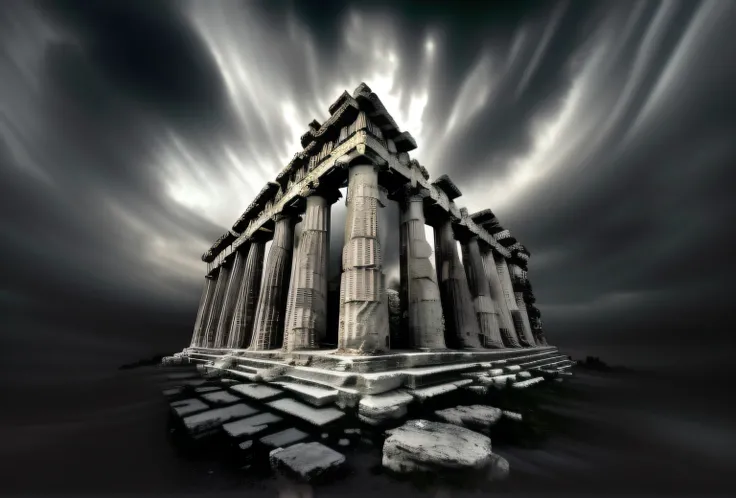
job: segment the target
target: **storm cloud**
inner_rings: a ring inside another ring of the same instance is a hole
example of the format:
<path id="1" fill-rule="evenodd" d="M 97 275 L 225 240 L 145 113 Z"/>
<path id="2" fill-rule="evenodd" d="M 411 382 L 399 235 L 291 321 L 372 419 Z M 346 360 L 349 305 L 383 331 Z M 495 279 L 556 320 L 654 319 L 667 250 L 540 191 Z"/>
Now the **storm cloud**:
<path id="1" fill-rule="evenodd" d="M 205 269 L 198 256 L 235 221 L 259 190 L 300 150 L 299 137 L 312 119 L 325 120 L 328 106 L 341 93 L 365 81 L 381 98 L 401 128 L 411 132 L 420 146 L 413 154 L 435 177 L 448 173 L 465 194 L 457 201 L 472 212 L 489 207 L 532 253 L 530 275 L 549 341 L 574 354 L 595 354 L 623 363 L 675 363 L 687 352 L 702 363 L 722 358 L 733 314 L 728 305 L 734 247 L 729 222 L 736 214 L 734 160 L 736 156 L 736 46 L 731 34 L 736 15 L 734 3 L 715 0 L 646 2 L 462 2 L 450 9 L 434 2 L 321 2 L 319 7 L 303 2 L 4 1 L 0 17 L 0 252 L 4 265 L 0 304 L 4 318 L 5 366 L 38 366 L 35 379 L 42 383 L 154 352 L 175 351 L 188 344 Z M 21 359 L 7 352 L 19 347 L 35 353 Z"/>

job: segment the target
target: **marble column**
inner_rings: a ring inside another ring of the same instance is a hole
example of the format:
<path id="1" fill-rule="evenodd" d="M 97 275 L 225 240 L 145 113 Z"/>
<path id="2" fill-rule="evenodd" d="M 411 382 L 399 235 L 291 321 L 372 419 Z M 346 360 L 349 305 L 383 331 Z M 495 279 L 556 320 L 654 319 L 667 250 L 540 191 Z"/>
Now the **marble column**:
<path id="1" fill-rule="evenodd" d="M 462 241 L 463 258 L 469 289 L 473 299 L 473 305 L 479 325 L 481 334 L 484 339 L 483 346 L 500 349 L 504 347 L 499 327 L 499 318 L 491 296 L 490 284 L 484 269 L 477 236 L 472 236 Z"/>
<path id="2" fill-rule="evenodd" d="M 298 218 L 285 214 L 279 214 L 274 217 L 275 226 L 272 242 L 263 275 L 261 291 L 256 312 L 251 344 L 249 350 L 267 350 L 282 347 L 286 306 L 286 300 L 291 273 L 294 237 L 294 228 Z"/>
<path id="3" fill-rule="evenodd" d="M 409 345 L 414 348 L 422 348 L 441 349 L 445 348 L 444 325 L 441 300 L 436 273 L 430 261 L 432 249 L 426 239 L 423 197 L 409 193 L 400 201 L 401 210 L 400 241 L 400 268 L 402 309 L 406 311 L 405 327 L 409 334 Z"/>
<path id="4" fill-rule="evenodd" d="M 503 342 L 506 347 L 512 347 L 516 348 L 521 347 L 514 326 L 513 320 L 506 301 L 492 250 L 486 250 L 482 255 L 485 273 L 490 285 L 491 296 L 495 307 L 498 313 L 498 318 L 499 328 Z"/>
<path id="5" fill-rule="evenodd" d="M 228 342 L 227 337 L 229 333 L 241 284 L 245 266 L 246 253 L 240 248 L 236 252 L 230 273 L 229 281 L 225 293 L 223 301 L 221 314 L 216 332 L 214 344 L 214 348 L 223 348 L 227 346 Z"/>
<path id="6" fill-rule="evenodd" d="M 221 264 L 213 297 L 212 306 L 208 318 L 205 330 L 204 339 L 201 347 L 214 348 L 215 338 L 221 315 L 222 307 L 230 276 L 232 261 Z"/>
<path id="7" fill-rule="evenodd" d="M 450 219 L 446 219 L 435 227 L 436 269 L 440 290 L 443 311 L 445 318 L 445 336 L 447 346 L 457 348 L 481 348 L 480 329 L 475 313 L 465 271 L 460 261 L 456 241 L 454 237 Z"/>
<path id="8" fill-rule="evenodd" d="M 233 315 L 228 341 L 228 349 L 244 349 L 250 344 L 255 318 L 255 313 L 261 286 L 266 238 L 259 233 L 250 241 L 243 275 Z"/>
<path id="9" fill-rule="evenodd" d="M 530 346 L 536 346 L 529 319 L 526 304 L 523 297 L 523 292 L 515 292 L 515 298 L 521 319 L 521 323 L 523 328 L 523 334 L 525 338 L 525 343 Z"/>
<path id="10" fill-rule="evenodd" d="M 350 166 L 347 200 L 347 212 L 345 230 L 345 243 L 343 249 L 343 272 L 341 276 L 339 325 L 338 336 L 338 349 L 345 352 L 361 354 L 370 354 L 389 350 L 389 334 L 388 311 L 385 287 L 385 276 L 382 270 L 382 257 L 379 239 L 378 212 L 380 205 L 380 195 L 378 185 L 378 174 L 375 165 L 365 164 Z"/>
<path id="11" fill-rule="evenodd" d="M 330 207 L 337 198 L 338 193 L 328 198 L 324 195 L 312 195 L 307 198 L 300 239 L 296 251 L 292 273 L 292 279 L 289 290 L 283 345 L 285 351 L 300 349 L 317 349 L 326 335 L 327 321 L 327 279 L 329 250 Z"/>
<path id="12" fill-rule="evenodd" d="M 216 286 L 216 277 L 206 276 L 202 294 L 197 314 L 191 343 L 189 347 L 197 347 L 201 344 L 204 328 L 211 308 L 212 300 Z"/>
<path id="13" fill-rule="evenodd" d="M 497 270 L 503 289 L 504 298 L 513 320 L 518 339 L 522 346 L 528 347 L 534 345 L 527 340 L 524 328 L 523 319 L 519 310 L 516 299 L 511 280 L 510 273 L 507 263 L 504 257 L 494 255 Z"/>

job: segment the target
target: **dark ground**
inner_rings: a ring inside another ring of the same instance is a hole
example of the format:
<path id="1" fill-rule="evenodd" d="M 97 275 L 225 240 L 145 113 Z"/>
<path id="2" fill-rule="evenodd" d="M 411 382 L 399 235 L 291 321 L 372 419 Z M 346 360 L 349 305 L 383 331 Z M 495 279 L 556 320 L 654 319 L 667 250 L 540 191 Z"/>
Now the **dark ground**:
<path id="1" fill-rule="evenodd" d="M 190 461 L 179 456 L 167 437 L 167 406 L 153 378 L 153 366 L 113 371 L 109 378 L 73 388 L 38 390 L 32 398 L 26 393 L 9 392 L 4 396 L 0 442 L 0 494 L 45 495 L 167 495 L 298 496 L 297 491 L 318 496 L 486 496 L 488 491 L 449 488 L 443 484 L 422 485 L 394 479 L 376 469 L 380 450 L 356 450 L 347 456 L 353 472 L 342 480 L 314 489 L 293 487 L 275 478 L 236 474 L 216 461 Z M 551 495 L 688 495 L 704 496 L 733 491 L 733 471 L 736 460 L 736 431 L 728 407 L 733 397 L 724 376 L 698 376 L 691 373 L 596 372 L 577 368 L 575 376 L 554 390 L 554 397 L 540 393 L 540 418 L 548 422 L 547 439 L 537 447 L 511 446 L 494 437 L 494 449 L 511 462 L 512 475 L 508 482 L 493 484 L 498 494 Z M 24 399 L 22 404 L 13 403 L 12 399 Z"/>

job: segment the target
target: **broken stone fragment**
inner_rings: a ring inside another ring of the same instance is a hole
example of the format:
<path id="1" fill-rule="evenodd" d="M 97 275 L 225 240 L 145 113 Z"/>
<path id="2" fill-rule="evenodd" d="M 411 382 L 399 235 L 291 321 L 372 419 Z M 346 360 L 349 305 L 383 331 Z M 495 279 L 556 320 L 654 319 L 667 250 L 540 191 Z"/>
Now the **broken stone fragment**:
<path id="1" fill-rule="evenodd" d="M 420 471 L 430 472 L 434 471 L 484 469 L 493 461 L 492 454 L 491 440 L 486 436 L 455 425 L 423 420 L 412 420 L 398 428 L 386 432 L 390 436 L 384 441 L 382 464 L 386 468 L 401 473 Z"/>
<path id="2" fill-rule="evenodd" d="M 300 443 L 284 448 L 279 448 L 270 452 L 269 459 L 272 469 L 280 471 L 304 481 L 311 481 L 323 477 L 327 474 L 333 472 L 345 463 L 345 456 L 338 452 L 317 442 Z"/>
<path id="3" fill-rule="evenodd" d="M 435 415 L 442 420 L 449 423 L 485 432 L 488 432 L 493 425 L 501 418 L 502 412 L 500 409 L 488 406 L 480 405 L 472 405 L 468 406 L 460 406 L 436 411 Z"/>

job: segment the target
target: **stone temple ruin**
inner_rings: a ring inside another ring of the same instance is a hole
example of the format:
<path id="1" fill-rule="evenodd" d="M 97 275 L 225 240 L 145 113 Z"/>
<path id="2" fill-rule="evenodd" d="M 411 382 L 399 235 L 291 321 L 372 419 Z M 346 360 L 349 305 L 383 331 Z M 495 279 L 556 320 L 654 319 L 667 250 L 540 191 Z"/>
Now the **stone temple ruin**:
<path id="1" fill-rule="evenodd" d="M 322 124 L 312 121 L 300 141 L 304 149 L 261 191 L 229 230 L 201 257 L 208 267 L 190 346 L 164 362 L 195 364 L 206 377 L 228 378 L 234 397 L 262 392 L 286 392 L 291 398 L 270 401 L 268 410 L 300 417 L 320 427 L 352 412 L 363 424 L 376 425 L 405 416 L 408 406 L 459 389 L 474 395 L 495 386 L 525 387 L 566 374 L 572 362 L 547 343 L 526 270 L 531 253 L 504 228 L 489 208 L 472 214 L 455 203 L 462 193 L 446 174 L 431 182 L 427 170 L 408 154 L 417 146 L 410 133 L 401 131 L 378 97 L 363 83 L 351 95 L 345 92 L 329 107 L 330 117 Z M 328 274 L 331 206 L 341 197 L 340 189 L 347 187 L 347 208 L 338 301 L 330 305 Z M 392 332 L 379 232 L 397 228 L 400 232 L 400 288 L 397 313 L 390 314 L 398 323 Z M 213 404 L 204 399 L 192 411 L 183 404 L 185 413 L 201 412 L 183 419 L 191 430 L 226 423 L 255 413 L 250 409 L 216 408 L 206 417 Z M 380 226 L 379 209 L 396 200 L 401 210 L 396 227 Z M 433 250 L 425 235 L 425 224 L 434 228 L 434 267 L 431 261 Z M 302 221 L 300 241 L 295 245 L 295 225 Z"/>

